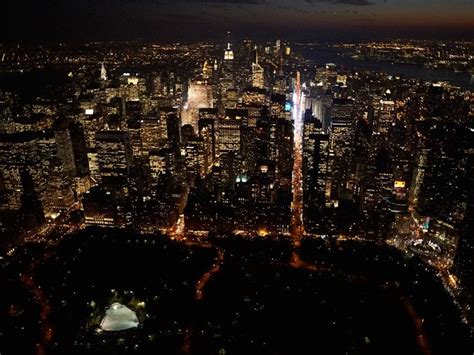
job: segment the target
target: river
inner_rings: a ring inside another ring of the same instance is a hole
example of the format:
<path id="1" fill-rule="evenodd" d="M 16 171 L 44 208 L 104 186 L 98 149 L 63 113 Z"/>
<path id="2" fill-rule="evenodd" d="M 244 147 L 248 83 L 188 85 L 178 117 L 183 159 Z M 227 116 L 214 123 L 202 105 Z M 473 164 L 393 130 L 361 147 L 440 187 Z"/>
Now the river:
<path id="1" fill-rule="evenodd" d="M 306 58 L 314 61 L 316 64 L 321 65 L 328 63 L 334 63 L 348 69 L 359 70 L 368 70 L 387 73 L 388 75 L 401 76 L 433 82 L 442 81 L 447 81 L 454 85 L 467 89 L 474 89 L 474 80 L 469 73 L 457 73 L 453 71 L 445 69 L 431 69 L 413 64 L 404 64 L 370 60 L 358 60 L 354 59 L 349 56 L 343 56 L 348 50 L 323 46 L 295 45 L 296 52 L 300 53 Z"/>

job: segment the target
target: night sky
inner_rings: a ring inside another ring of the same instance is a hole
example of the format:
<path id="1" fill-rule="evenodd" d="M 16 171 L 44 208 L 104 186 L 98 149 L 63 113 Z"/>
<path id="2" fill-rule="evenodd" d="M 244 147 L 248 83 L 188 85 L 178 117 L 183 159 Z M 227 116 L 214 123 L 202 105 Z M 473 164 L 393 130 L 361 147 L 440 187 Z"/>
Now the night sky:
<path id="1" fill-rule="evenodd" d="M 457 38 L 474 39 L 474 0 L 206 0 L 7 0 L 7 30 L 2 32 L 6 41 L 42 40 L 150 40 L 165 41 L 225 38 L 225 31 L 230 29 L 236 38 L 246 36 L 257 39 L 274 38 L 278 36 L 285 39 L 323 40 L 379 39 L 393 37 L 434 38 Z"/>

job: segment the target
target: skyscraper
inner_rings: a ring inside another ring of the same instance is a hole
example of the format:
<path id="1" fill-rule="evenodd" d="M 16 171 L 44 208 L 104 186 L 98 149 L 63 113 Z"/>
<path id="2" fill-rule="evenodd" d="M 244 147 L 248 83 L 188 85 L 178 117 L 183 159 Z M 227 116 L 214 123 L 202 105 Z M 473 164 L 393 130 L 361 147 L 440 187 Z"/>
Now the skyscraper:
<path id="1" fill-rule="evenodd" d="M 198 134 L 201 136 L 205 137 L 206 144 L 210 144 L 210 151 L 211 155 L 210 160 L 210 166 L 216 161 L 218 153 L 218 149 L 217 142 L 218 138 L 217 136 L 218 114 L 218 109 L 202 109 L 199 111 Z"/>
<path id="2" fill-rule="evenodd" d="M 329 202 L 331 184 L 330 175 L 329 135 L 323 132 L 321 121 L 314 117 L 311 108 L 306 110 L 303 131 L 303 160 L 302 164 L 303 182 L 303 221 L 305 230 L 310 233 L 317 233 L 322 234 L 328 232 L 327 219 L 327 209 Z"/>
<path id="3" fill-rule="evenodd" d="M 113 184 L 117 183 L 121 184 L 126 182 L 127 180 L 132 163 L 133 156 L 128 132 L 120 131 L 100 131 L 96 133 L 96 141 L 98 162 L 100 174 L 103 183 L 108 184 Z"/>
<path id="4" fill-rule="evenodd" d="M 220 108 L 221 112 L 226 105 L 227 99 L 227 90 L 234 88 L 235 84 L 234 56 L 234 54 L 231 48 L 230 42 L 229 42 L 224 52 L 224 58 L 221 67 L 221 71 L 219 87 Z"/>
<path id="5" fill-rule="evenodd" d="M 106 81 L 107 79 L 107 74 L 106 69 L 103 61 L 101 64 L 100 77 L 100 78 L 102 81 Z"/>
<path id="6" fill-rule="evenodd" d="M 252 86 L 255 87 L 260 88 L 264 88 L 264 70 L 263 68 L 258 61 L 258 53 L 256 53 L 255 63 L 254 61 L 252 64 Z"/>
<path id="7" fill-rule="evenodd" d="M 351 172 L 353 159 L 355 130 L 355 121 L 353 115 L 353 100 L 347 99 L 334 99 L 331 111 L 330 140 L 330 148 L 334 154 L 332 172 L 331 198 L 336 201 L 350 198 L 346 195 L 350 193 L 347 187 Z"/>
<path id="8" fill-rule="evenodd" d="M 226 113 L 224 117 L 219 118 L 218 122 L 219 138 L 218 144 L 219 148 L 219 154 L 231 152 L 237 153 L 240 152 L 240 130 L 244 116 L 244 111 L 240 110 L 226 110 Z"/>

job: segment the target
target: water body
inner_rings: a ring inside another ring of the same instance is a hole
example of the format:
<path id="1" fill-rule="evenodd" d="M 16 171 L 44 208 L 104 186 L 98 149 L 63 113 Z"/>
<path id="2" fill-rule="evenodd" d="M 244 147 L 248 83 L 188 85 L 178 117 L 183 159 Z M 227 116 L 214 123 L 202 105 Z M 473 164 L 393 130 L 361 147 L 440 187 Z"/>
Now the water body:
<path id="1" fill-rule="evenodd" d="M 379 72 L 383 72 L 389 75 L 397 76 L 401 76 L 433 82 L 442 81 L 446 81 L 461 88 L 470 89 L 474 88 L 474 80 L 469 73 L 458 73 L 445 69 L 431 69 L 413 64 L 404 64 L 370 60 L 357 60 L 347 56 L 341 55 L 349 53 L 349 50 L 334 48 L 330 48 L 322 46 L 314 46 L 296 45 L 296 50 L 308 59 L 313 60 L 316 64 L 321 65 L 328 63 L 334 63 L 348 69 L 359 70 L 367 70 Z"/>

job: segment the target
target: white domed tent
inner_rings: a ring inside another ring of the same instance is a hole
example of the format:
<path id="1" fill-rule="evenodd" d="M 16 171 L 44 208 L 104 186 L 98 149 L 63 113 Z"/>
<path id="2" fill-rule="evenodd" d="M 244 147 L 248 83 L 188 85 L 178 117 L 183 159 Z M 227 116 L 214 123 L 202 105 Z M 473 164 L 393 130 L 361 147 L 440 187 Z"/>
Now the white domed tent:
<path id="1" fill-rule="evenodd" d="M 139 322 L 135 312 L 131 310 L 127 307 L 119 303 L 114 303 L 106 310 L 106 314 L 101 322 L 100 327 L 103 331 L 120 331 L 138 327 Z"/>

